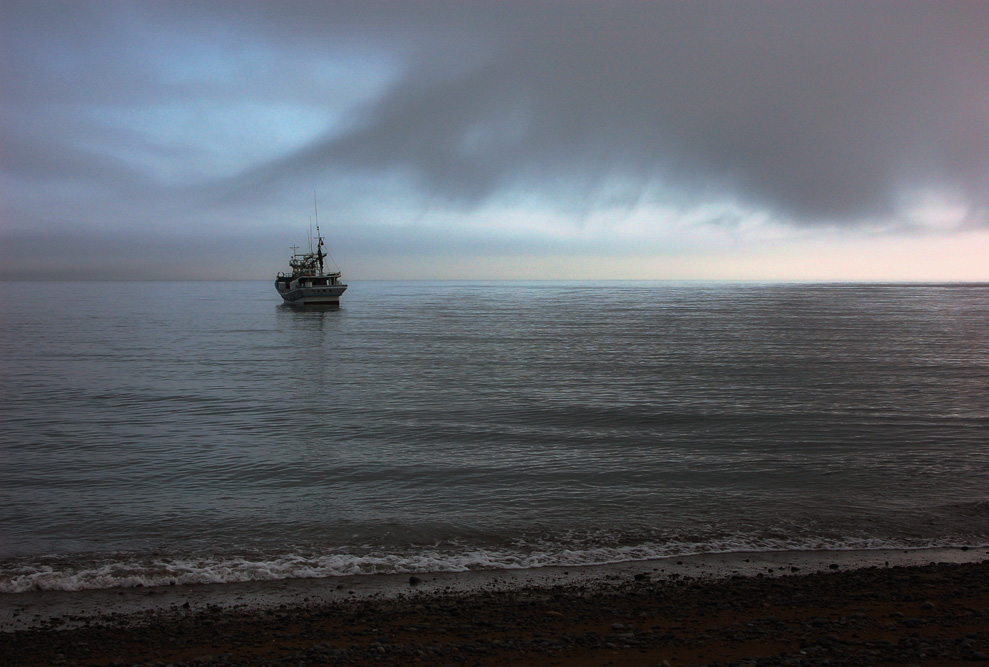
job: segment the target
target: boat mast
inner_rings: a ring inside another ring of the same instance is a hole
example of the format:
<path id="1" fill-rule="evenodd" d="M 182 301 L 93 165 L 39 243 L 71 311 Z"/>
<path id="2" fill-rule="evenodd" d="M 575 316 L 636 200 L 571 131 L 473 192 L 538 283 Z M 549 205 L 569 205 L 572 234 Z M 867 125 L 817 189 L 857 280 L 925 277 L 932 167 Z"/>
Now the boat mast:
<path id="1" fill-rule="evenodd" d="M 318 209 L 315 189 L 314 191 L 314 210 L 316 226 L 317 240 L 317 262 L 318 260 L 320 274 L 324 274 L 324 259 L 325 255 L 322 249 L 324 244 L 319 230 L 318 221 Z"/>

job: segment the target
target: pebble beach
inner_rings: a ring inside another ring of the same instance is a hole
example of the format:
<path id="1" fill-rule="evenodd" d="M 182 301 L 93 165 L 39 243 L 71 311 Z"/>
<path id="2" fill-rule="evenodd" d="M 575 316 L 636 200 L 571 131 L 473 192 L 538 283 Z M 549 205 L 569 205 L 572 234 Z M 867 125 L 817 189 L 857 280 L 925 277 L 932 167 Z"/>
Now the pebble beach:
<path id="1" fill-rule="evenodd" d="M 0 665 L 401 665 L 413 663 L 434 665 L 781 665 L 950 664 L 989 660 L 989 553 L 985 548 L 892 553 L 739 555 L 691 558 L 552 572 L 428 575 L 371 579 L 373 586 L 357 582 L 298 581 L 235 589 L 205 586 L 198 590 L 131 590 L 90 594 L 58 592 L 28 596 L 7 595 L 1 600 Z M 71 611 L 63 600 L 89 601 Z M 109 595 L 121 598 L 121 607 L 105 605 Z"/>

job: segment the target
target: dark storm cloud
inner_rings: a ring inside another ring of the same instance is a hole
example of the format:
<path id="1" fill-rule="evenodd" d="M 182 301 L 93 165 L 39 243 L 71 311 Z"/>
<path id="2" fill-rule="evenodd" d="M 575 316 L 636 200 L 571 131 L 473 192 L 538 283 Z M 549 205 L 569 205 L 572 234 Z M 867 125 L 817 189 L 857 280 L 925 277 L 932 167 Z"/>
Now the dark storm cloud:
<path id="1" fill-rule="evenodd" d="M 474 50 L 452 33 L 432 44 L 421 20 L 416 24 L 431 51 L 389 93 L 368 108 L 350 132 L 326 138 L 293 155 L 244 175 L 248 179 L 264 179 L 295 170 L 302 173 L 327 165 L 413 172 L 428 191 L 470 203 L 511 187 L 569 195 L 607 177 L 627 177 L 634 183 L 671 182 L 695 195 L 720 191 L 802 222 L 855 220 L 893 214 L 900 195 L 914 187 L 946 187 L 980 208 L 989 200 L 989 5 L 979 2 L 778 2 L 736 3 L 691 1 L 684 3 L 504 3 L 487 7 L 482 21 L 472 15 L 476 4 L 442 5 L 433 12 L 481 41 Z M 470 67 L 449 66 L 462 48 Z"/>
<path id="2" fill-rule="evenodd" d="M 941 189 L 971 206 L 970 222 L 985 223 L 989 193 L 989 4 L 982 2 L 543 2 L 143 3 L 1 3 L 0 10 L 1 182 L 9 225 L 28 227 L 32 202 L 46 198 L 90 221 L 116 208 L 129 215 L 128 201 L 166 209 L 173 220 L 201 225 L 201 211 L 251 195 L 269 197 L 330 172 L 350 178 L 411 175 L 429 205 L 446 200 L 466 207 L 518 194 L 561 207 L 605 201 L 633 206 L 659 185 L 686 203 L 728 198 L 798 224 L 856 222 L 895 217 L 901 196 L 915 188 Z M 326 109 L 336 119 L 318 139 L 279 155 L 249 152 L 252 134 L 260 141 L 271 129 L 259 123 L 226 144 L 222 130 L 244 123 L 241 104 Z M 189 111 L 204 110 L 205 121 L 158 127 L 154 111 L 170 105 Z M 234 156 L 235 166 L 196 162 L 204 156 Z"/>

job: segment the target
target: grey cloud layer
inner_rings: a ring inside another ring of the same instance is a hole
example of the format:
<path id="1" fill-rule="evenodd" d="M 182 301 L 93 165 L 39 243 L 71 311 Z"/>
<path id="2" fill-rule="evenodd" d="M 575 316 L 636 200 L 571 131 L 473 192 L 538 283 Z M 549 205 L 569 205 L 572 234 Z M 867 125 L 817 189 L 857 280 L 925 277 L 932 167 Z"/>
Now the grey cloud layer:
<path id="1" fill-rule="evenodd" d="M 235 179 L 216 178 L 215 186 L 225 193 L 335 169 L 374 175 L 396 171 L 412 174 L 424 193 L 470 206 L 496 194 L 518 190 L 565 202 L 612 178 L 632 184 L 623 196 L 634 202 L 651 183 L 672 184 L 688 197 L 730 196 L 801 224 L 853 222 L 893 215 L 899 194 L 914 187 L 946 187 L 984 212 L 989 202 L 989 3 L 981 2 L 691 2 L 289 3 L 11 4 L 5 12 L 4 42 L 17 52 L 4 60 L 2 93 L 11 110 L 4 122 L 4 173 L 22 178 L 75 178 L 150 197 L 155 178 L 138 163 L 96 153 L 88 170 L 84 137 L 112 137 L 114 129 L 66 121 L 65 105 L 106 105 L 130 108 L 169 101 L 222 103 L 249 100 L 331 105 L 347 75 L 322 80 L 312 62 L 328 54 L 380 54 L 401 65 L 395 81 L 375 101 L 349 109 L 343 125 L 295 153 L 249 166 Z M 56 116 L 45 109 L 62 104 Z"/>
<path id="2" fill-rule="evenodd" d="M 640 183 L 660 179 L 697 192 L 718 188 L 802 223 L 853 221 L 893 214 L 900 193 L 915 187 L 948 187 L 980 208 L 989 201 L 989 5 L 979 3 L 742 3 L 691 3 L 499 4 L 480 27 L 469 14 L 472 5 L 447 7 L 471 34 L 483 33 L 479 63 L 453 74 L 439 61 L 426 59 L 366 112 L 363 122 L 347 134 L 327 138 L 286 159 L 253 172 L 251 178 L 336 164 L 373 170 L 410 169 L 429 191 L 467 202 L 478 201 L 501 188 L 518 187 L 537 191 L 561 180 L 579 190 L 599 177 L 619 175 Z M 434 58 L 453 56 L 437 48 Z"/>

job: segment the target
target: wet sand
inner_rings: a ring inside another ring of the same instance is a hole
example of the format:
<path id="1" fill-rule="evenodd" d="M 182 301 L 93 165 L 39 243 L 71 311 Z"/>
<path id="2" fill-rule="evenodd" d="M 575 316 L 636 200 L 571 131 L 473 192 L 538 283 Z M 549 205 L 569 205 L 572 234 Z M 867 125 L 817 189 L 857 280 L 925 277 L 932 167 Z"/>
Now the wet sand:
<path id="1" fill-rule="evenodd" d="M 406 575 L 70 593 L 44 592 L 0 596 L 0 665 L 94 664 L 279 665 L 313 664 L 616 665 L 772 664 L 776 665 L 939 664 L 986 660 L 989 650 L 989 554 L 986 549 L 714 555 L 607 566 L 418 576 L 416 582 Z"/>

